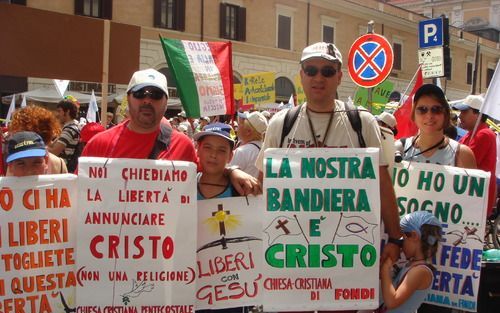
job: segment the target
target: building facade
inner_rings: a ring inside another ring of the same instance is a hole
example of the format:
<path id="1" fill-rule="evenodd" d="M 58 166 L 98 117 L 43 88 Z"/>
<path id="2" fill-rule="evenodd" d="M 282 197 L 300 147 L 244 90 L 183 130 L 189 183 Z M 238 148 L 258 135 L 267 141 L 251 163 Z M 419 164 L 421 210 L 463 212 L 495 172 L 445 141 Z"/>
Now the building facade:
<path id="1" fill-rule="evenodd" d="M 276 73 L 277 101 L 287 101 L 294 88 L 294 81 L 299 70 L 299 61 L 302 49 L 308 45 L 320 41 L 334 42 L 343 54 L 344 64 L 346 64 L 349 49 L 356 38 L 366 33 L 368 21 L 374 21 L 375 32 L 384 35 L 393 46 L 395 53 L 395 63 L 389 79 L 394 82 L 395 89 L 404 92 L 418 67 L 418 22 L 428 17 L 393 5 L 386 1 L 364 0 L 195 0 L 23 0 L 6 2 L 19 3 L 30 8 L 70 15 L 84 16 L 94 19 L 108 19 L 116 23 L 129 25 L 140 28 L 139 68 L 155 68 L 169 75 L 168 68 L 158 36 L 188 40 L 212 41 L 231 40 L 233 44 L 233 65 L 235 82 L 246 74 L 271 71 Z M 450 31 L 450 43 L 452 64 L 451 79 L 444 83 L 449 99 L 461 99 L 471 91 L 471 82 L 469 78 L 470 64 L 475 59 L 476 41 L 480 47 L 477 94 L 485 92 L 500 56 L 500 51 L 498 43 L 467 32 L 463 28 L 451 26 Z M 343 81 L 339 90 L 340 98 L 344 100 L 353 96 L 357 88 L 344 68 Z M 34 77 L 28 74 L 27 85 L 30 90 L 42 84 L 51 84 L 50 77 Z M 126 86 L 117 83 L 113 90 L 122 93 Z M 464 9 L 463 22 L 468 22 L 468 11 Z M 127 53 L 127 41 L 119 53 Z M 498 1 L 478 1 L 492 4 L 496 7 Z M 74 85 L 81 89 L 86 83 Z M 468 1 L 462 1 L 464 7 L 469 5 Z M 456 23 L 456 18 L 450 20 L 450 24 Z M 1 71 L 0 75 L 11 75 Z"/>

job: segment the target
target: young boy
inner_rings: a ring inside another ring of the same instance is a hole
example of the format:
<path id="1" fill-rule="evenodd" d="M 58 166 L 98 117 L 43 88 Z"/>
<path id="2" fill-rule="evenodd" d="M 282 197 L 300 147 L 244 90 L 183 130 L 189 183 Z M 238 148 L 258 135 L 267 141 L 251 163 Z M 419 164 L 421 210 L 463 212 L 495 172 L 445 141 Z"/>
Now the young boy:
<path id="1" fill-rule="evenodd" d="M 14 133 L 7 142 L 7 156 L 6 160 L 7 166 L 7 176 L 15 176 L 17 177 L 35 175 L 41 175 L 46 173 L 48 168 L 48 155 L 45 144 L 42 138 L 36 133 L 28 131 Z"/>
<path id="2" fill-rule="evenodd" d="M 213 123 L 204 127 L 202 131 L 195 134 L 194 139 L 198 142 L 197 154 L 202 171 L 198 175 L 198 200 L 229 197 L 238 195 L 228 179 L 224 174 L 225 167 L 231 160 L 233 153 L 234 141 L 230 135 L 232 129 L 229 125 L 222 123 Z"/>

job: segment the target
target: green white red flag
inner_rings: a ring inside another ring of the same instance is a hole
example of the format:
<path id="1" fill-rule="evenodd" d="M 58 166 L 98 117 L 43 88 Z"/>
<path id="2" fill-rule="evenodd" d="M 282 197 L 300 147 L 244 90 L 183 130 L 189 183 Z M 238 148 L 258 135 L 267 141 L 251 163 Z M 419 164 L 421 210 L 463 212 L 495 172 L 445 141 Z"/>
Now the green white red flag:
<path id="1" fill-rule="evenodd" d="M 188 117 L 212 116 L 226 114 L 234 114 L 233 85 L 232 62 L 232 51 L 230 42 L 205 42 L 170 39 L 160 37 L 168 65 L 177 85 L 177 92 Z"/>

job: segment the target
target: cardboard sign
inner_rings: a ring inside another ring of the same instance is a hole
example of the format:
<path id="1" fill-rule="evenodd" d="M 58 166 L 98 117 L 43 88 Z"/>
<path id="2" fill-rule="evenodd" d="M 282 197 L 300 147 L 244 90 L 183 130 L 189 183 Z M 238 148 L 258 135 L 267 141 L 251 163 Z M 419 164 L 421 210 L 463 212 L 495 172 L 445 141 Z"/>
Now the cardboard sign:
<path id="1" fill-rule="evenodd" d="M 378 153 L 377 148 L 357 149 L 267 149 L 264 158 L 264 195 L 266 199 L 266 210 L 264 214 L 264 306 L 264 311 L 299 311 L 357 309 L 372 309 L 378 307 L 378 278 L 380 250 L 380 209 Z"/>
<path id="2" fill-rule="evenodd" d="M 60 312 L 75 308 L 75 288 L 77 280 L 75 273 L 76 253 L 76 231 L 75 227 L 77 193 L 76 176 L 71 174 L 21 177 L 4 177 L 0 178 L 0 306 L 0 311 L 5 313 L 24 312 Z"/>
<path id="3" fill-rule="evenodd" d="M 395 166 L 393 173 L 393 180 L 397 198 L 397 202 L 401 216 L 419 210 L 426 210 L 432 213 L 442 222 L 444 238 L 433 263 L 437 269 L 432 286 L 432 291 L 428 294 L 426 302 L 431 304 L 469 311 L 477 312 L 477 304 L 486 216 L 489 178 L 490 174 L 483 171 L 431 164 L 404 162 Z"/>
<path id="4" fill-rule="evenodd" d="M 96 310 L 130 308 L 135 308 L 138 312 L 155 309 L 182 312 L 192 312 L 194 308 L 196 243 L 196 188 L 195 179 L 196 169 L 193 163 L 179 161 L 91 158 L 79 158 L 79 212 L 77 277 L 78 281 L 77 304 L 81 310 Z"/>
<path id="5" fill-rule="evenodd" d="M 196 309 L 210 309 L 233 308 L 243 306 L 254 306 L 262 304 L 262 234 L 261 230 L 264 205 L 263 197 L 247 196 L 205 200 L 198 201 L 198 233 L 197 256 L 197 289 L 196 294 L 197 302 Z"/>

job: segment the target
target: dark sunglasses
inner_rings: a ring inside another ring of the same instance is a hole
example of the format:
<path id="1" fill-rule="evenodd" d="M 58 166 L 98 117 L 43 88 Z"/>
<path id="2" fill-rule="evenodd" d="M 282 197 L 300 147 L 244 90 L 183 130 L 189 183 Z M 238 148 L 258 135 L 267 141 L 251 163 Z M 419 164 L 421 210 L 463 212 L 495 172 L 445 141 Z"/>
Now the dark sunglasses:
<path id="1" fill-rule="evenodd" d="M 332 66 L 325 66 L 320 69 L 317 67 L 310 65 L 309 66 L 303 67 L 303 70 L 306 75 L 310 77 L 314 77 L 315 76 L 320 72 L 323 77 L 329 78 L 334 76 L 337 72 L 337 70 Z"/>
<path id="2" fill-rule="evenodd" d="M 145 97 L 149 97 L 154 100 L 158 100 L 162 99 L 165 94 L 162 90 L 156 89 L 143 89 L 145 88 L 141 89 L 132 93 L 133 97 L 137 99 L 144 99 Z"/>
<path id="3" fill-rule="evenodd" d="M 444 108 L 443 107 L 439 105 L 437 105 L 430 107 L 431 108 L 424 106 L 420 106 L 416 107 L 416 110 L 419 114 L 424 115 L 428 113 L 430 109 L 430 111 L 431 113 L 436 115 L 441 114 L 444 112 Z"/>

